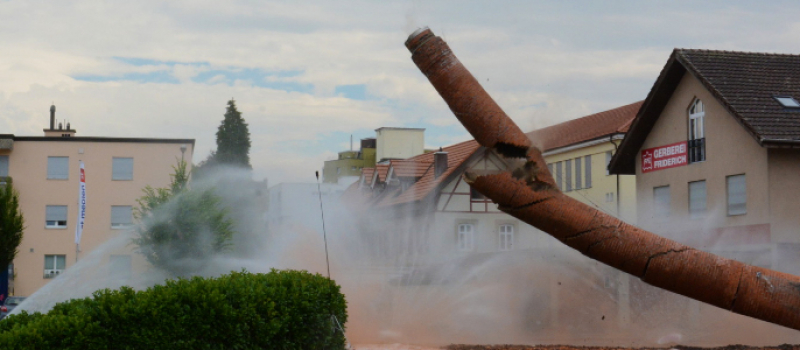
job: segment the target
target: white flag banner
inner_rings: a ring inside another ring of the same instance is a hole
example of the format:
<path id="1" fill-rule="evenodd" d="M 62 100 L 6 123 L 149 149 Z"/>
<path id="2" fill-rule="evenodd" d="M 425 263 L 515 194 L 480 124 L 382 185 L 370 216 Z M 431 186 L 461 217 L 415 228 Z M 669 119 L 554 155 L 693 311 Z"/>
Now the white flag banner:
<path id="1" fill-rule="evenodd" d="M 80 244 L 85 219 L 86 203 L 86 192 L 85 175 L 84 164 L 81 160 L 80 165 L 80 173 L 78 211 L 77 223 L 76 227 L 75 236 L 75 243 Z"/>

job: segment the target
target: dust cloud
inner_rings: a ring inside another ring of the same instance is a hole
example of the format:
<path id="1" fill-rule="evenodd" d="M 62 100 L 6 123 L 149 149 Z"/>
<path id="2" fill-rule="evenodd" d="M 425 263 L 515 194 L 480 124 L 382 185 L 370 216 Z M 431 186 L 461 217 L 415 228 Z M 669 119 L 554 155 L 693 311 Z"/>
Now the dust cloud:
<path id="1" fill-rule="evenodd" d="M 654 288 L 585 257 L 542 234 L 541 245 L 534 249 L 476 253 L 458 252 L 454 246 L 454 231 L 438 230 L 425 215 L 426 207 L 408 208 L 402 211 L 386 212 L 376 208 L 356 212 L 339 200 L 340 190 L 321 185 L 331 278 L 341 285 L 348 303 L 349 322 L 346 326 L 348 341 L 354 344 L 412 344 L 416 346 L 438 346 L 450 344 L 559 344 L 613 346 L 666 346 L 676 344 L 700 346 L 717 346 L 730 344 L 769 345 L 800 342 L 800 336 L 795 331 L 737 315 Z M 263 183 L 250 181 L 249 173 L 227 170 L 196 186 L 214 187 L 229 207 L 236 224 L 236 233 L 231 251 L 212 258 L 197 275 L 213 276 L 244 268 L 251 272 L 267 272 L 271 269 L 301 269 L 327 275 L 326 256 L 318 187 L 316 183 L 298 184 L 294 192 L 280 190 L 278 185 L 267 191 Z M 90 295 L 94 290 L 128 285 L 140 290 L 162 282 L 168 275 L 139 261 L 131 274 L 114 271 L 107 257 L 117 251 L 136 249 L 128 244 L 134 232 L 127 232 L 108 241 L 34 294 L 15 310 L 45 311 L 57 302 Z M 272 216 L 279 209 L 285 212 Z"/>

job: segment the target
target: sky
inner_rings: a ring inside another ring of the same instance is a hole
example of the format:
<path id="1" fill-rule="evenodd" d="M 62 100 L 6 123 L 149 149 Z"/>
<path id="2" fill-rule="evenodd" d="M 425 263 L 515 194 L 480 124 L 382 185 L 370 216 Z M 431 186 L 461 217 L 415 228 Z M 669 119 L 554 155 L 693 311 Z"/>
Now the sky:
<path id="1" fill-rule="evenodd" d="M 314 182 L 314 171 L 350 146 L 350 134 L 357 140 L 375 135 L 374 129 L 381 127 L 425 128 L 425 147 L 438 148 L 471 138 L 410 59 L 403 43 L 416 28 L 427 26 L 448 43 L 456 55 L 524 132 L 635 102 L 645 98 L 674 47 L 800 54 L 800 3 L 789 1 L 290 1 L 37 1 L 0 0 L 0 135 L 41 136 L 48 125 L 50 104 L 56 104 L 56 119 L 69 121 L 79 136 L 166 138 L 195 138 L 194 160 L 199 163 L 216 147 L 215 134 L 225 112 L 227 101 L 233 98 L 249 126 L 252 144 L 250 154 L 254 180 L 268 179 L 270 185 L 285 182 Z"/>

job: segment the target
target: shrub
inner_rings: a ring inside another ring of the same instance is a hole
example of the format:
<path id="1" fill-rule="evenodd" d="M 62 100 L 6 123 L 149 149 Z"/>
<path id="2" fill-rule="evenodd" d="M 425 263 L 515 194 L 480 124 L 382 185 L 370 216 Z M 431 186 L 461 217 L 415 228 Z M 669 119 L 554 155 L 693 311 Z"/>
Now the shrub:
<path id="1" fill-rule="evenodd" d="M 343 349 L 345 345 L 344 334 L 333 326 L 332 313 L 343 326 L 347 319 L 345 299 L 334 282 L 320 275 L 301 271 L 272 271 L 266 274 L 252 274 L 245 272 L 236 272 L 216 278 L 200 278 L 169 280 L 164 284 L 139 292 L 125 286 L 118 290 L 103 290 L 95 292 L 91 298 L 75 299 L 58 304 L 46 314 L 26 314 L 12 315 L 0 323 L 0 348 L 7 349 L 320 349 Z"/>

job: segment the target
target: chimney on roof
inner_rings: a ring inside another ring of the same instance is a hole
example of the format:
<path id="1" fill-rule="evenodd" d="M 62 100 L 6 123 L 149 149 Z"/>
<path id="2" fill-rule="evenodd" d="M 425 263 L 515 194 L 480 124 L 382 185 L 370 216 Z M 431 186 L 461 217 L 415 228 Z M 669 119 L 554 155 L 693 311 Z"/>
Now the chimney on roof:
<path id="1" fill-rule="evenodd" d="M 448 153 L 441 150 L 441 147 L 440 150 L 434 153 L 434 174 L 435 178 L 439 178 L 448 168 Z"/>
<path id="2" fill-rule="evenodd" d="M 50 130 L 54 130 L 55 124 L 55 113 L 56 109 L 54 103 L 50 108 Z"/>

